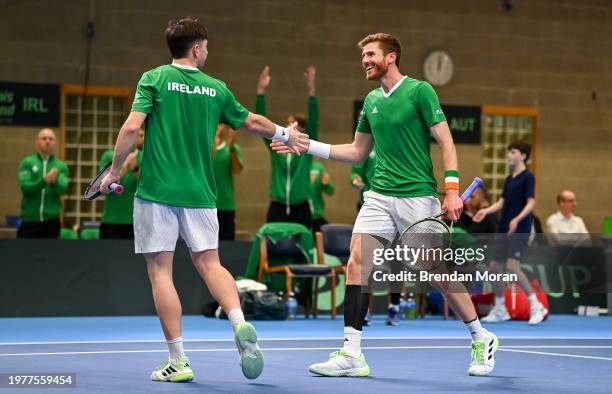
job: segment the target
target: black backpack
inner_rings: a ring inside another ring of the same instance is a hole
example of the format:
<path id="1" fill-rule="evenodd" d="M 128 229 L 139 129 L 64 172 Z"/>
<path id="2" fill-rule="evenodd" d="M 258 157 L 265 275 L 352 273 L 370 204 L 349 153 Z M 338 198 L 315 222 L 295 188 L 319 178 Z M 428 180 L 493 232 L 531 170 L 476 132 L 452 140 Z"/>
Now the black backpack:
<path id="1" fill-rule="evenodd" d="M 244 292 L 239 292 L 239 296 L 242 310 L 246 320 L 285 320 L 289 317 L 284 297 L 268 291 L 246 291 Z M 203 314 L 208 317 L 215 317 L 227 319 L 226 313 L 222 310 L 217 314 L 215 313 L 219 307 L 218 303 L 215 301 L 204 306 L 203 310 Z"/>
<path id="2" fill-rule="evenodd" d="M 268 291 L 248 291 L 246 292 L 239 293 L 242 310 L 247 320 L 286 320 L 288 317 L 288 311 L 284 297 Z"/>

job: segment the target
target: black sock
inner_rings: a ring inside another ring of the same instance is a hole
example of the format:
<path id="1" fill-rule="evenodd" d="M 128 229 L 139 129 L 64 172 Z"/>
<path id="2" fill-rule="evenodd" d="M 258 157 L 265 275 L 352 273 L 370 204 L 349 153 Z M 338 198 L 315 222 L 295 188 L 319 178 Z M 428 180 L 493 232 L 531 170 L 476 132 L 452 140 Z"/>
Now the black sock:
<path id="1" fill-rule="evenodd" d="M 344 312 L 344 327 L 352 327 L 358 331 L 362 331 L 363 325 L 363 321 L 367 313 L 369 302 L 369 294 L 365 291 L 367 287 L 358 285 L 347 285 L 345 293 Z"/>
<path id="2" fill-rule="evenodd" d="M 371 294 L 367 292 L 368 288 L 367 286 L 361 286 L 361 300 L 359 316 L 361 318 L 362 324 L 368 312 L 370 303 L 371 295 Z"/>

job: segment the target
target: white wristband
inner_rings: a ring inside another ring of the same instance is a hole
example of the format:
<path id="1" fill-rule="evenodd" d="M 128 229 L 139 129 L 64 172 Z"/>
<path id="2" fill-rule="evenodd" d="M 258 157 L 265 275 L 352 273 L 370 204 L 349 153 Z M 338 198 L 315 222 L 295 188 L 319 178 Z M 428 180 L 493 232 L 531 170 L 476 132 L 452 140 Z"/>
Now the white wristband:
<path id="1" fill-rule="evenodd" d="M 287 131 L 287 129 L 281 126 L 277 125 L 275 125 L 276 129 L 276 131 L 273 137 L 272 138 L 273 141 L 278 141 L 287 142 L 289 138 L 289 134 Z"/>
<path id="2" fill-rule="evenodd" d="M 329 159 L 330 154 L 331 150 L 331 145 L 314 140 L 310 140 L 309 148 L 307 153 L 325 159 Z"/>

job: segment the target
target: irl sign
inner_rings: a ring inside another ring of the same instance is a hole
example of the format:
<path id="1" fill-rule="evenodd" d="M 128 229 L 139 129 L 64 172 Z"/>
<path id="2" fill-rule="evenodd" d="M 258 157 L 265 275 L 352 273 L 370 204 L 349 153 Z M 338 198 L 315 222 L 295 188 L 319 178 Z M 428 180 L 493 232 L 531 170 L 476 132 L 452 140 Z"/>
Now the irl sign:
<path id="1" fill-rule="evenodd" d="M 0 81 L 0 126 L 43 126 L 54 127 L 59 126 L 60 114 L 60 86 L 49 84 L 35 84 L 8 82 Z"/>

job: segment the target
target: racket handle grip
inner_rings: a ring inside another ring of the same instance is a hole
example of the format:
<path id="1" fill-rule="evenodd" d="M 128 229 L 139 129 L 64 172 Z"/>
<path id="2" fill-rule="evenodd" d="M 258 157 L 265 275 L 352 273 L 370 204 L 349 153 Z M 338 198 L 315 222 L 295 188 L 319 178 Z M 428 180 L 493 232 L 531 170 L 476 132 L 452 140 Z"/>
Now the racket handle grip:
<path id="1" fill-rule="evenodd" d="M 463 193 L 461 196 L 462 201 L 464 201 L 468 200 L 477 188 L 482 186 L 485 184 L 484 183 L 481 178 L 477 177 L 475 177 L 473 181 Z"/>
<path id="2" fill-rule="evenodd" d="M 109 188 L 114 192 L 117 194 L 122 194 L 124 190 L 123 186 L 119 184 L 116 183 L 112 183 Z"/>

